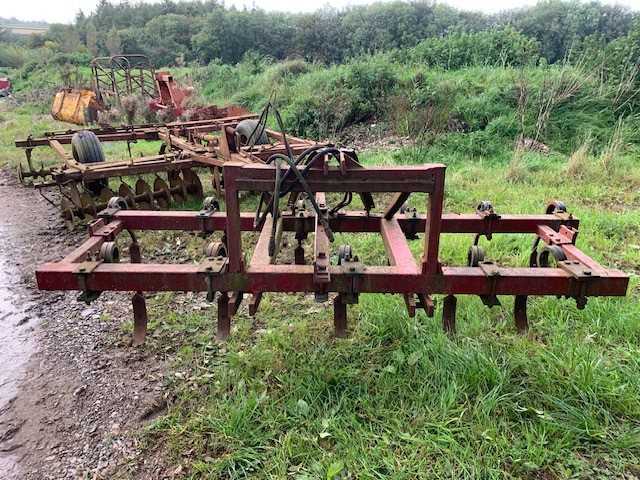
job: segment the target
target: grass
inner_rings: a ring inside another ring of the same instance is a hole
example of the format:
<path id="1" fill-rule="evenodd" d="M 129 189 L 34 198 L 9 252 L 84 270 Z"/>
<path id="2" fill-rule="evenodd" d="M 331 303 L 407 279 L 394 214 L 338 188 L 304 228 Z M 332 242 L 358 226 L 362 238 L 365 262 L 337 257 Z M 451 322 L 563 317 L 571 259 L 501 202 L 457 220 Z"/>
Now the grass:
<path id="1" fill-rule="evenodd" d="M 231 339 L 223 345 L 215 344 L 215 307 L 206 303 L 203 295 L 162 293 L 148 299 L 151 320 L 149 340 L 143 348 L 170 356 L 164 394 L 169 400 L 168 410 L 136 434 L 145 453 L 160 455 L 169 467 L 182 466 L 183 478 L 404 479 L 424 478 L 531 479 L 633 478 L 640 475 L 640 286 L 640 170 L 632 143 L 623 148 L 626 129 L 610 132 L 609 148 L 600 154 L 576 139 L 574 151 L 544 155 L 520 151 L 515 165 L 511 144 L 492 141 L 486 133 L 445 133 L 435 141 L 388 155 L 362 155 L 365 164 L 407 164 L 437 161 L 447 163 L 446 212 L 471 213 L 480 200 L 491 200 L 498 213 L 541 213 L 549 199 L 560 198 L 582 220 L 577 245 L 604 265 L 619 268 L 633 276 L 627 298 L 591 298 L 585 310 L 578 310 L 573 299 L 537 298 L 529 299 L 530 334 L 517 336 L 513 323 L 511 298 L 501 296 L 502 306 L 487 310 L 475 296 L 458 298 L 458 334 L 454 341 L 443 335 L 439 324 L 442 296 L 437 296 L 437 318 L 407 317 L 402 300 L 396 296 L 361 295 L 359 304 L 349 307 L 350 337 L 344 340 L 333 339 L 331 306 L 314 303 L 312 295 L 265 295 L 256 318 L 250 318 L 244 306 L 234 318 Z M 33 106 L 0 112 L 7 128 L 0 132 L 0 156 L 13 165 L 24 155 L 10 143 L 32 131 L 61 129 Z M 533 238 L 523 235 L 495 236 L 491 243 L 482 238 L 489 259 L 504 265 L 526 265 Z M 375 235 L 339 235 L 335 245 L 348 241 L 367 264 L 385 262 L 382 242 Z M 444 235 L 440 258 L 448 265 L 463 265 L 472 235 Z M 143 254 L 162 254 L 177 250 L 177 238 L 164 232 L 142 235 Z M 183 233 L 175 261 L 198 261 L 208 240 Z M 411 196 L 411 204 L 424 212 L 424 196 Z M 137 476 L 137 465 L 123 466 L 123 476 Z M 242 200 L 245 209 L 255 208 L 255 197 Z M 106 145 L 108 155 L 123 154 L 119 147 Z M 417 257 L 422 245 L 420 239 L 410 244 Z M 131 323 L 125 322 L 123 335 L 130 333 Z M 193 200 L 185 208 L 198 209 Z"/>

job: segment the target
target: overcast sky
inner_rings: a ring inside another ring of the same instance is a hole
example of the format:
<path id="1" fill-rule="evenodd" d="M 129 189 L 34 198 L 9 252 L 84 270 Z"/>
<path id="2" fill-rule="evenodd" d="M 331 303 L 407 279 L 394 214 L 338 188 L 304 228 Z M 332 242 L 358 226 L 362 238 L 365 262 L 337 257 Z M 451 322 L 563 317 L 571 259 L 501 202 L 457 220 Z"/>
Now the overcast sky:
<path id="1" fill-rule="evenodd" d="M 99 0 L 1 0 L 0 16 L 7 18 L 14 17 L 21 20 L 44 20 L 48 22 L 71 23 L 77 11 L 82 9 L 86 15 L 92 12 Z M 229 6 L 234 5 L 239 8 L 245 6 L 250 7 L 254 4 L 266 10 L 275 10 L 299 12 L 304 11 L 314 11 L 328 4 L 337 8 L 342 8 L 349 5 L 373 3 L 373 0 L 307 0 L 303 2 L 296 0 L 224 0 L 225 5 Z M 460 9 L 471 10 L 481 10 L 489 13 L 516 7 L 535 4 L 536 0 L 439 0 L 438 3 L 446 3 Z M 627 5 L 636 10 L 640 10 L 640 0 L 601 0 L 602 2 L 611 4 L 616 3 Z"/>

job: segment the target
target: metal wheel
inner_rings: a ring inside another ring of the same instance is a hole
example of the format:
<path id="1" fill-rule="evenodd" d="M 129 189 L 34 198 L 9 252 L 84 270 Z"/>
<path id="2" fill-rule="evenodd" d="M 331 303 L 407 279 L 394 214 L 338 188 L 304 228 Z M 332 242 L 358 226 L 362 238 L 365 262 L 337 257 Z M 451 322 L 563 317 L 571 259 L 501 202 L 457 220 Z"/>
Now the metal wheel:
<path id="1" fill-rule="evenodd" d="M 342 245 L 339 247 L 338 260 L 338 265 L 341 265 L 343 261 L 344 260 L 352 257 L 352 249 L 351 245 Z"/>
<path id="2" fill-rule="evenodd" d="M 211 242 L 207 247 L 205 253 L 206 257 L 217 257 L 221 256 L 223 257 L 227 257 L 227 250 L 225 244 L 221 242 Z"/>
<path id="3" fill-rule="evenodd" d="M 564 252 L 560 246 L 556 245 L 551 245 L 543 248 L 538 252 L 536 261 L 537 267 L 547 268 L 551 266 L 550 257 L 554 259 L 555 263 L 567 260 L 567 258 Z"/>
<path id="4" fill-rule="evenodd" d="M 559 200 L 553 200 L 547 204 L 545 212 L 547 214 L 551 214 L 555 212 L 555 211 L 562 212 L 567 212 L 567 210 L 566 206 L 564 202 Z"/>
<path id="5" fill-rule="evenodd" d="M 467 266 L 474 267 L 478 267 L 480 262 L 483 262 L 485 258 L 485 252 L 484 248 L 478 245 L 472 245 L 469 249 L 467 260 Z"/>
<path id="6" fill-rule="evenodd" d="M 120 259 L 119 251 L 117 247 L 116 242 L 106 242 L 101 245 L 99 256 L 106 263 L 119 263 Z"/>

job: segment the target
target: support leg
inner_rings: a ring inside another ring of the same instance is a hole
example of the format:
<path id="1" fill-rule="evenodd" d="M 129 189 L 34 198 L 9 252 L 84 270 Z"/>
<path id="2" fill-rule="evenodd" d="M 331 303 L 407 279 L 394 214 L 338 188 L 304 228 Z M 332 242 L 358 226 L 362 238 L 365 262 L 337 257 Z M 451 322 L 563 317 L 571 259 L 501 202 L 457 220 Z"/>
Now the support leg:
<path id="1" fill-rule="evenodd" d="M 334 336 L 338 338 L 347 338 L 347 305 L 341 295 L 337 295 L 334 300 Z"/>
<path id="2" fill-rule="evenodd" d="M 230 320 L 231 318 L 229 314 L 229 297 L 227 292 L 221 292 L 218 302 L 217 336 L 217 340 L 220 342 L 228 339 L 230 332 Z"/>
<path id="3" fill-rule="evenodd" d="M 148 320 L 146 305 L 146 301 L 141 292 L 137 292 L 133 295 L 132 300 L 134 319 L 134 327 L 132 345 L 135 346 L 139 346 L 145 342 Z"/>
<path id="4" fill-rule="evenodd" d="M 443 316 L 442 320 L 443 330 L 446 333 L 450 336 L 454 336 L 456 332 L 456 328 L 455 321 L 456 314 L 457 300 L 455 296 L 450 294 L 445 297 L 443 304 Z"/>
<path id="5" fill-rule="evenodd" d="M 516 326 L 518 334 L 526 334 L 528 330 L 528 321 L 526 307 L 527 299 L 527 295 L 516 295 L 514 303 L 514 313 Z"/>

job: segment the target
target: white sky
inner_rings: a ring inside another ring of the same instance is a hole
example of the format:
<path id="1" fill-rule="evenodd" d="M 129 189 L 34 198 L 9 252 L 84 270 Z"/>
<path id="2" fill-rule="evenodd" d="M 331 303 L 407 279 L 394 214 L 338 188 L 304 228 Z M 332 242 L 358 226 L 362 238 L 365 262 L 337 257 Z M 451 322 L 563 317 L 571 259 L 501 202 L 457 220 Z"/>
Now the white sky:
<path id="1" fill-rule="evenodd" d="M 99 0 L 24 0 L 20 1 L 2 0 L 0 10 L 0 16 L 7 18 L 15 17 L 20 20 L 45 20 L 50 23 L 69 23 L 73 22 L 76 12 L 81 9 L 87 14 L 94 10 Z M 342 8 L 349 5 L 373 3 L 373 0 L 307 0 L 303 2 L 299 0 L 224 0 L 225 5 L 229 6 L 234 5 L 238 8 L 245 6 L 250 7 L 254 4 L 266 10 L 275 10 L 299 12 L 304 11 L 314 11 L 321 8 L 327 4 L 337 8 Z M 490 13 L 510 8 L 535 4 L 536 0 L 438 0 L 438 3 L 445 3 L 460 9 L 469 10 L 480 10 Z M 626 5 L 635 10 L 640 10 L 640 0 L 601 0 L 602 3 L 612 4 L 616 3 Z"/>

